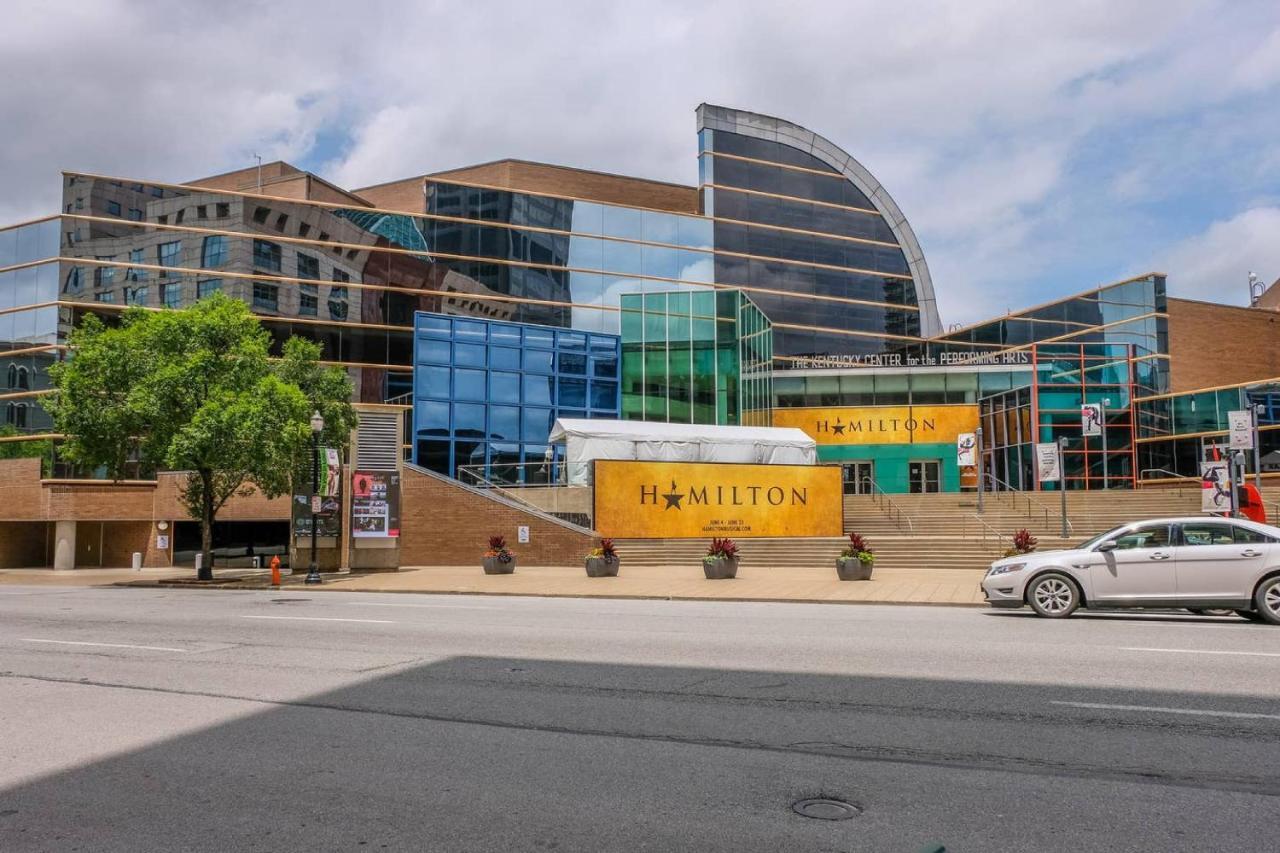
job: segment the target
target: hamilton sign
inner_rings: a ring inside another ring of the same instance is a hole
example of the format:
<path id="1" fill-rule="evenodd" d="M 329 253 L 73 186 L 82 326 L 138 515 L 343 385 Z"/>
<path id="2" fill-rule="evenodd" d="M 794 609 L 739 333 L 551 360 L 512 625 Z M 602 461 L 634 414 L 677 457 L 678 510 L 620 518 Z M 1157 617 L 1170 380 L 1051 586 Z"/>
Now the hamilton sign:
<path id="1" fill-rule="evenodd" d="M 775 537 L 842 536 L 842 486 L 839 466 L 819 466 L 617 461 L 601 459 L 595 463 L 594 487 L 595 527 L 602 535 L 615 538 L 693 538 L 714 536 Z"/>
<path id="2" fill-rule="evenodd" d="M 969 405 L 932 405 L 928 406 L 895 406 L 848 408 L 798 408 L 774 409 L 772 426 L 800 428 L 822 445 L 946 443 L 954 443 L 960 435 L 976 430 L 978 418 L 977 406 Z"/>

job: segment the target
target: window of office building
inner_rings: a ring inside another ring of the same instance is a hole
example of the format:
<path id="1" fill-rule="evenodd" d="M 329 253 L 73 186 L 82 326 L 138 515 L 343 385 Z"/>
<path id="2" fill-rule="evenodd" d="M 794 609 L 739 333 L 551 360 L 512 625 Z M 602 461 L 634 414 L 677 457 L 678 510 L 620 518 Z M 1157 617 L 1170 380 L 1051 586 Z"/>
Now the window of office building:
<path id="1" fill-rule="evenodd" d="M 227 240 L 225 236 L 217 235 L 204 237 L 202 248 L 202 256 L 201 267 L 207 269 L 213 269 L 226 263 L 228 255 Z"/>
<path id="2" fill-rule="evenodd" d="M 282 251 L 280 245 L 269 241 L 255 239 L 253 243 L 253 254 L 254 266 L 261 270 L 269 272 L 280 272 L 282 268 Z"/>
<path id="3" fill-rule="evenodd" d="M 197 299 L 202 299 L 222 289 L 222 279 L 205 279 L 197 282 Z"/>
<path id="4" fill-rule="evenodd" d="M 271 311 L 278 311 L 279 307 L 278 296 L 278 287 L 272 284 L 254 281 L 253 286 L 253 307 Z"/>
<path id="5" fill-rule="evenodd" d="M 181 307 L 182 299 L 182 284 L 176 282 L 161 285 L 161 293 L 163 305 L 167 308 L 176 309 Z"/>
<path id="6" fill-rule="evenodd" d="M 158 262 L 161 267 L 176 267 L 180 265 L 181 251 L 181 241 L 172 241 L 159 244 L 158 249 Z M 173 274 L 171 270 L 166 270 L 166 274 Z"/>

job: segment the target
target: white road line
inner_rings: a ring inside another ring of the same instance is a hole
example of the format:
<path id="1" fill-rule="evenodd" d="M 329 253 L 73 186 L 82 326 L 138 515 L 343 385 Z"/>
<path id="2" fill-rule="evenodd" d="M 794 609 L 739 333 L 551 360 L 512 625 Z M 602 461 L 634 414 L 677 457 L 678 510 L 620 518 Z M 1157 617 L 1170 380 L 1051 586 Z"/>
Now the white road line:
<path id="1" fill-rule="evenodd" d="M 21 642 L 44 643 L 78 646 L 125 648 L 186 653 L 192 650 L 187 649 L 141 645 L 76 641 L 70 641 L 50 639 L 20 638 Z"/>
<path id="2" fill-rule="evenodd" d="M 487 610 L 498 610 L 503 608 L 491 606 L 440 604 L 427 604 L 380 602 L 346 601 L 337 606 L 375 606 L 409 608 L 448 609 Z"/>
<path id="3" fill-rule="evenodd" d="M 256 615 L 243 615 L 242 613 L 241 618 L 268 620 L 320 621 L 365 623 L 388 624 L 396 624 L 391 620 L 357 619 L 329 617 L 286 616 Z"/>
<path id="4" fill-rule="evenodd" d="M 1194 654 L 1227 655 L 1273 657 L 1280 658 L 1280 653 L 1240 651 L 1193 649 L 1152 648 L 1140 647 L 1121 647 L 1120 650 L 1131 651 L 1165 653 Z"/>
<path id="5" fill-rule="evenodd" d="M 1162 707 L 1058 701 L 1051 701 L 1050 704 L 1084 709 L 1147 712 L 1154 712 L 1183 715 L 1223 717 L 1227 718 L 1280 720 L 1280 715 L 1260 713 L 1191 709 L 1185 709 Z"/>

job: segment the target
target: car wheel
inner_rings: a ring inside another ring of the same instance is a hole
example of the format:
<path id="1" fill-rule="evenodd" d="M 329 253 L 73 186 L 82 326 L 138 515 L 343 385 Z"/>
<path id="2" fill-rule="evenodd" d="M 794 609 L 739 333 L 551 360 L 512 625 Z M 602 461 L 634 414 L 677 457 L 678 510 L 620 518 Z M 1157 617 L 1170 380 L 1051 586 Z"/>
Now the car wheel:
<path id="1" fill-rule="evenodd" d="M 1262 621 L 1275 625 L 1280 625 L 1280 575 L 1263 581 L 1255 592 L 1254 601 L 1256 611 Z"/>
<path id="2" fill-rule="evenodd" d="M 1074 582 L 1064 574 L 1050 573 L 1036 578 L 1029 587 L 1027 594 L 1028 603 L 1038 615 L 1050 618 L 1065 618 L 1076 610 L 1080 603 L 1080 593 Z"/>
<path id="3" fill-rule="evenodd" d="M 1242 610 L 1235 610 L 1236 615 L 1250 622 L 1262 622 L 1263 618 L 1257 613 L 1253 611 L 1240 609 Z"/>

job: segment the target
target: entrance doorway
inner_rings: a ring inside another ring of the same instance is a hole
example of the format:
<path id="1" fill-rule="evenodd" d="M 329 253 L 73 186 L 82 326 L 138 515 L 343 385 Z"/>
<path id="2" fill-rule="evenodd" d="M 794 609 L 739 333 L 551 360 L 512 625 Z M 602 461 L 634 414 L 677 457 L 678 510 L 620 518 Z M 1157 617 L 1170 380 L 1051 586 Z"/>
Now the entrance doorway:
<path id="1" fill-rule="evenodd" d="M 870 461 L 858 461 L 860 462 L 844 463 L 843 470 L 844 494 L 869 494 L 873 492 L 872 484 L 874 480 L 874 463 Z"/>
<path id="2" fill-rule="evenodd" d="M 940 460 L 916 460 L 908 462 L 909 493 L 932 493 L 940 491 Z"/>

